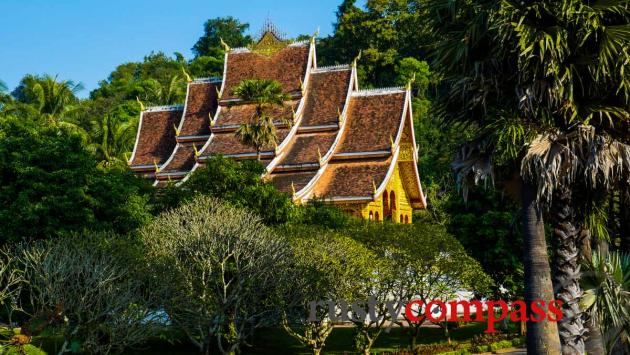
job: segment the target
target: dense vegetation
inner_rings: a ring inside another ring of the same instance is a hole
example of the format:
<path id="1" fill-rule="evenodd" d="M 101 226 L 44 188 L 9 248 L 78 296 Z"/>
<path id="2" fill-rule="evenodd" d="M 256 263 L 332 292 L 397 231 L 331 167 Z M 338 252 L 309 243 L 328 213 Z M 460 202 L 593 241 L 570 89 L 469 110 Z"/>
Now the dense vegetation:
<path id="1" fill-rule="evenodd" d="M 11 91 L 0 81 L 0 255 L 0 297 L 2 322 L 21 329 L 1 336 L 19 351 L 38 351 L 28 342 L 46 338 L 57 351 L 98 353 L 117 352 L 162 338 L 193 345 L 200 353 L 242 351 L 258 340 L 255 335 L 276 328 L 316 355 L 334 340 L 331 322 L 306 322 L 310 300 L 342 300 L 361 303 L 372 296 L 381 306 L 378 320 L 353 323 L 354 350 L 366 353 L 387 336 L 385 299 L 394 293 L 398 300 L 448 298 L 463 288 L 480 297 L 508 299 L 559 298 L 565 301 L 565 321 L 558 324 L 528 324 L 528 350 L 539 353 L 600 353 L 628 351 L 630 344 L 630 233 L 629 144 L 630 4 L 626 1 L 458 1 L 370 0 L 361 8 L 352 0 L 342 1 L 332 35 L 317 40 L 319 65 L 351 62 L 361 53 L 357 68 L 362 86 L 400 86 L 412 79 L 414 120 L 420 152 L 419 169 L 429 207 L 415 214 L 413 226 L 364 223 L 318 201 L 300 207 L 259 177 L 264 169 L 257 161 L 238 162 L 214 156 L 184 184 L 157 190 L 129 172 L 125 164 L 133 147 L 141 106 L 183 103 L 188 78 L 222 75 L 223 41 L 234 47 L 250 44 L 249 25 L 231 17 L 210 19 L 204 24 L 204 34 L 193 46 L 194 59 L 179 54 L 149 53 L 142 62 L 121 63 L 85 100 L 77 97 L 81 84 L 47 75 L 28 75 Z M 237 95 L 260 100 L 257 119 L 238 130 L 241 141 L 259 150 L 276 139 L 263 107 L 282 103 L 282 92 L 274 82 L 251 81 L 239 84 Z M 420 354 L 462 349 L 442 344 L 433 349 L 420 346 L 429 332 L 418 324 L 407 329 L 399 346 Z M 472 340 L 481 349 L 508 339 Z M 452 325 L 441 324 L 443 340 L 450 339 Z M 426 283 L 426 274 L 443 282 Z"/>

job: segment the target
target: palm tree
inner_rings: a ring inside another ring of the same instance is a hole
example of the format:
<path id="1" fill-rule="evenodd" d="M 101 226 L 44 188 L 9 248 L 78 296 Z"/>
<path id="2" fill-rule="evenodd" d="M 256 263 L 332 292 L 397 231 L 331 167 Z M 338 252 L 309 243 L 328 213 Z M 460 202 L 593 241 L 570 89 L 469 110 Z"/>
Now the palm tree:
<path id="1" fill-rule="evenodd" d="M 88 148 L 93 151 L 104 166 L 111 166 L 117 164 L 126 165 L 127 158 L 125 155 L 133 149 L 133 143 L 135 139 L 136 128 L 138 124 L 138 118 L 124 119 L 112 111 L 105 114 L 96 116 L 91 122 L 92 127 L 90 134 L 92 143 L 88 145 Z"/>
<path id="2" fill-rule="evenodd" d="M 167 82 L 163 83 L 155 79 L 149 79 L 142 83 L 144 94 L 143 100 L 153 105 L 172 105 L 183 101 L 185 96 L 185 89 L 186 85 L 184 79 L 178 75 L 172 75 Z"/>
<path id="3" fill-rule="evenodd" d="M 569 354 L 584 353 L 584 330 L 578 305 L 580 297 L 576 247 L 579 243 L 579 221 L 584 218 L 575 211 L 574 185 L 579 179 L 552 181 L 553 190 L 545 182 L 564 176 L 571 176 L 572 170 L 548 158 L 532 159 L 530 164 L 519 164 L 526 153 L 536 158 L 534 150 L 550 135 L 571 140 L 570 134 L 580 136 L 578 125 L 593 125 L 601 138 L 592 137 L 592 142 L 612 140 L 626 141 L 630 114 L 627 109 L 630 93 L 628 74 L 630 67 L 630 37 L 628 31 L 630 12 L 627 1 L 587 2 L 574 0 L 530 1 L 466 1 L 428 0 L 429 34 L 436 38 L 432 53 L 434 64 L 443 72 L 445 88 L 441 106 L 448 120 L 465 124 L 475 129 L 479 138 L 460 155 L 456 166 L 463 182 L 470 172 L 477 181 L 493 177 L 492 163 L 498 159 L 509 172 L 518 172 L 524 180 L 524 190 L 534 188 L 533 194 L 523 191 L 524 207 L 529 205 L 527 198 L 534 198 L 535 209 L 541 210 L 556 205 L 551 211 L 555 238 L 559 247 L 556 253 L 558 260 L 559 297 L 567 297 L 567 320 L 559 324 L 563 352 Z M 532 334 L 528 328 L 528 351 L 535 353 L 556 353 L 554 335 Z M 606 183 L 606 177 L 600 174 L 604 168 L 618 169 L 626 163 L 612 162 L 609 167 L 593 164 L 583 170 L 585 180 Z M 547 249 L 543 238 L 536 238 L 529 228 L 525 228 L 526 248 Z M 525 269 L 548 268 L 548 263 L 527 258 L 531 255 L 526 249 Z M 527 287 L 533 287 L 536 294 L 542 296 L 545 290 L 526 276 Z M 557 174 L 548 178 L 540 175 L 558 170 L 569 169 L 566 174 Z M 555 159 L 565 162 L 570 151 L 563 150 Z M 530 145 L 532 138 L 539 135 L 540 139 Z M 595 180 L 589 173 L 598 173 Z M 543 269 L 545 280 L 549 272 Z M 541 243 L 534 246 L 532 240 Z"/>
<path id="4" fill-rule="evenodd" d="M 577 210 L 588 210 L 590 202 L 588 198 L 572 202 L 572 197 L 576 189 L 603 192 L 613 190 L 630 171 L 630 146 L 619 142 L 603 134 L 597 134 L 594 127 L 582 125 L 570 133 L 549 132 L 538 136 L 531 144 L 522 162 L 522 171 L 527 178 L 536 182 L 539 188 L 536 195 L 538 202 L 550 207 L 550 213 L 554 224 L 553 235 L 556 242 L 556 270 L 555 281 L 557 297 L 564 302 L 564 316 L 559 325 L 561 335 L 566 339 L 572 339 L 564 344 L 578 354 L 584 352 L 585 329 L 579 304 L 582 293 L 580 285 L 580 253 L 582 241 L 580 232 L 583 227 L 584 216 L 578 217 Z"/>
<path id="5" fill-rule="evenodd" d="M 62 123 L 64 119 L 72 115 L 77 108 L 78 100 L 75 94 L 83 89 L 82 84 L 67 80 L 59 81 L 56 76 L 45 75 L 41 77 L 39 76 L 27 75 L 22 80 L 18 88 L 15 90 L 14 95 L 17 101 L 33 106 L 39 113 L 43 117 L 55 123 Z"/>
<path id="6" fill-rule="evenodd" d="M 630 353 L 630 254 L 624 254 L 616 252 L 612 252 L 607 255 L 597 251 L 592 254 L 590 259 L 585 262 L 585 272 L 582 280 L 585 290 L 581 305 L 591 316 L 591 320 L 597 328 L 601 327 L 605 336 L 605 342 L 608 349 L 608 353 L 612 353 L 614 349 L 621 349 L 620 353 Z"/>
<path id="7" fill-rule="evenodd" d="M 243 144 L 252 147 L 256 150 L 257 160 L 260 161 L 261 157 L 261 150 L 265 147 L 278 144 L 278 139 L 274 122 L 275 119 L 284 119 L 281 117 L 273 117 L 272 110 L 275 108 L 284 106 L 284 102 L 289 99 L 289 95 L 283 92 L 282 86 L 279 82 L 272 80 L 265 80 L 251 79 L 243 81 L 233 89 L 233 94 L 240 98 L 244 103 L 253 104 L 255 108 L 254 112 L 250 118 L 248 123 L 243 124 L 237 129 L 236 134 Z M 289 124 L 292 122 L 284 122 Z"/>

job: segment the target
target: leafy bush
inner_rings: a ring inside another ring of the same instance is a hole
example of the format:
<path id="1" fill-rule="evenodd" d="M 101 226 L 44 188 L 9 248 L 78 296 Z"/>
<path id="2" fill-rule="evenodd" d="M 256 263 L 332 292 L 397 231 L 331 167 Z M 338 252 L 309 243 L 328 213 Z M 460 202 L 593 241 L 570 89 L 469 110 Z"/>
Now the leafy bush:
<path id="1" fill-rule="evenodd" d="M 0 119 L 0 204 L 0 225 L 4 226 L 0 243 L 27 239 L 38 239 L 61 235 L 67 235 L 87 229 L 113 229 L 121 233 L 126 233 L 147 222 L 150 216 L 147 206 L 151 186 L 127 171 L 115 169 L 107 170 L 99 168 L 96 160 L 83 146 L 82 138 L 71 130 L 8 117 Z"/>
<path id="2" fill-rule="evenodd" d="M 217 344 L 221 353 L 234 353 L 255 329 L 278 319 L 278 288 L 286 280 L 284 276 L 291 258 L 289 245 L 263 224 L 259 217 L 244 209 L 232 207 L 214 198 L 200 196 L 188 203 L 164 213 L 139 232 L 147 250 L 147 263 L 151 264 L 153 288 L 159 292 L 163 307 L 173 324 L 182 330 L 202 353 L 207 353 L 213 344 Z"/>
<path id="3" fill-rule="evenodd" d="M 503 341 L 496 342 L 489 345 L 490 352 L 491 351 L 496 351 L 502 349 L 509 348 L 513 346 L 512 341 L 507 340 L 503 340 Z"/>
<path id="4" fill-rule="evenodd" d="M 179 187 L 172 186 L 163 192 L 158 202 L 162 211 L 181 205 L 192 200 L 197 196 L 202 195 L 220 198 L 234 206 L 247 208 L 260 215 L 266 224 L 284 224 L 293 218 L 296 208 L 288 194 L 279 191 L 271 184 L 263 181 L 261 177 L 265 168 L 258 162 L 254 160 L 238 161 L 220 156 L 214 156 L 206 162 L 204 168 L 196 170 L 191 176 L 189 180 Z"/>
<path id="5" fill-rule="evenodd" d="M 152 296 L 147 286 L 140 281 L 140 266 L 134 264 L 133 245 L 129 243 L 122 245 L 121 237 L 105 234 L 93 234 L 60 238 L 54 241 L 44 241 L 35 243 L 23 249 L 22 254 L 26 277 L 29 287 L 29 298 L 34 301 L 35 317 L 23 328 L 30 333 L 43 330 L 49 327 L 62 330 L 63 340 L 62 351 L 82 351 L 90 353 L 107 353 L 111 351 L 121 351 L 126 348 L 141 343 L 157 333 L 157 321 Z"/>

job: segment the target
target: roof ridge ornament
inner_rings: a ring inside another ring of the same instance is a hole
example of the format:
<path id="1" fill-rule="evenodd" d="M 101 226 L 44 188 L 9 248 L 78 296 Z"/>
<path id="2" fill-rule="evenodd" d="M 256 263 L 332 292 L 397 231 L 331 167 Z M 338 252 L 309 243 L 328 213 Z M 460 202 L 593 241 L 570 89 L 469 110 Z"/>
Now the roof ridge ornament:
<path id="1" fill-rule="evenodd" d="M 180 133 L 180 131 L 177 126 L 173 123 L 173 127 L 175 132 L 176 137 L 179 137 Z"/>
<path id="2" fill-rule="evenodd" d="M 416 79 L 416 73 L 413 73 L 413 75 L 408 81 L 406 85 L 406 90 L 409 91 L 411 90 L 412 86 Z"/>
<path id="3" fill-rule="evenodd" d="M 224 41 L 222 37 L 220 37 L 220 42 L 226 52 L 229 52 L 231 49 L 229 45 Z"/>
<path id="4" fill-rule="evenodd" d="M 186 71 L 183 65 L 182 64 L 181 69 L 183 74 L 186 79 L 187 83 L 189 83 L 193 81 L 193 79 L 191 77 Z"/>
<path id="5" fill-rule="evenodd" d="M 141 100 L 140 100 L 138 96 L 136 96 L 136 100 L 140 106 L 141 111 L 145 111 L 146 109 L 144 105 Z"/>
<path id="6" fill-rule="evenodd" d="M 200 156 L 200 152 L 198 150 L 195 142 L 192 143 L 194 144 L 192 144 L 195 156 L 195 157 L 199 157 Z"/>
<path id="7" fill-rule="evenodd" d="M 359 52 L 357 56 L 355 58 L 352 63 L 352 67 L 356 68 L 357 67 L 357 63 L 361 58 L 362 54 L 362 50 L 359 50 Z"/>

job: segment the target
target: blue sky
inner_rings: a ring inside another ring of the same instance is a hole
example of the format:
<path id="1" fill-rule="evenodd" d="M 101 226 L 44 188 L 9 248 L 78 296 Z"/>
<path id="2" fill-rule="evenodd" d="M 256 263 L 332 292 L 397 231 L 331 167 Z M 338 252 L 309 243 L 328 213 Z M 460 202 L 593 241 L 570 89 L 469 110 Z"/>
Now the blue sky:
<path id="1" fill-rule="evenodd" d="M 119 64 L 131 61 L 138 61 L 152 51 L 162 51 L 170 55 L 176 51 L 183 53 L 186 58 L 193 56 L 190 49 L 203 32 L 203 23 L 209 18 L 231 16 L 251 24 L 250 31 L 256 33 L 268 16 L 282 30 L 290 36 L 301 34 L 312 34 L 319 26 L 321 35 L 331 34 L 336 9 L 342 0 L 319 0 L 315 1 L 293 0 L 169 0 L 0 0 L 0 78 L 12 90 L 25 74 L 50 74 L 83 83 L 85 87 L 79 96 L 84 97 Z"/>

